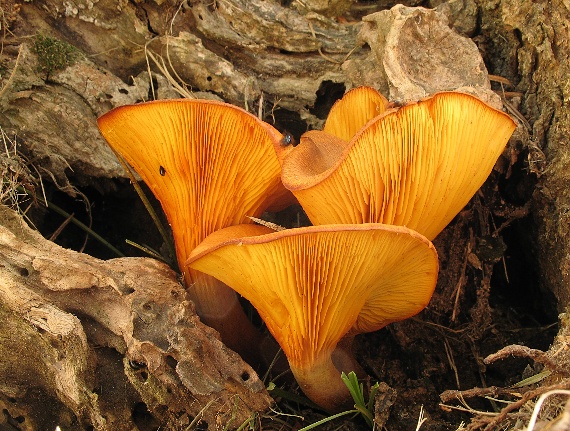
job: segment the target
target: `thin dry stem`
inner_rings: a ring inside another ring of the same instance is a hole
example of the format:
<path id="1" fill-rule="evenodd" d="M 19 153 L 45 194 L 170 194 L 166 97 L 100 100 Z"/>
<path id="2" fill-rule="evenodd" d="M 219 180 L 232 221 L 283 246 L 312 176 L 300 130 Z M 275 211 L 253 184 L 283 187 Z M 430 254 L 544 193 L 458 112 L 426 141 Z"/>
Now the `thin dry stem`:
<path id="1" fill-rule="evenodd" d="M 256 223 L 262 225 L 271 229 L 275 231 L 279 231 L 286 230 L 286 228 L 274 223 L 261 219 L 254 217 L 249 216 L 247 217 Z"/>
<path id="2" fill-rule="evenodd" d="M 538 396 L 553 390 L 564 389 L 570 388 L 570 379 L 566 379 L 561 382 L 550 386 L 540 387 L 535 390 L 529 391 L 524 394 L 521 399 L 508 405 L 502 409 L 498 416 L 488 423 L 484 430 L 485 431 L 493 431 L 501 422 L 505 421 L 510 413 L 524 405 L 528 401 Z"/>
<path id="3" fill-rule="evenodd" d="M 528 431 L 533 431 L 539 415 L 542 405 L 547 398 L 553 395 L 557 395 L 561 394 L 565 395 L 570 396 L 570 390 L 564 390 L 560 389 L 558 390 L 553 390 L 545 393 L 541 395 L 536 404 L 532 415 L 527 428 Z M 564 410 L 565 413 L 568 414 L 567 410 L 570 404 L 566 402 L 566 406 Z M 566 422 L 568 422 L 568 418 L 566 418 Z M 561 429 L 568 429 L 566 428 L 558 428 Z"/>
<path id="4" fill-rule="evenodd" d="M 503 359 L 510 356 L 523 357 L 529 358 L 542 364 L 552 370 L 556 369 L 557 365 L 547 357 L 546 353 L 537 349 L 533 349 L 523 345 L 510 345 L 501 349 L 495 353 L 487 356 L 484 360 L 484 363 L 488 365 L 500 359 Z"/>
<path id="5" fill-rule="evenodd" d="M 169 49 L 170 45 L 169 41 L 172 36 L 173 30 L 173 23 L 177 16 L 183 4 L 181 4 L 171 20 L 169 33 L 164 36 L 166 41 L 166 57 L 168 62 L 168 66 L 162 56 L 156 53 L 153 53 L 149 48 L 150 44 L 157 39 L 153 38 L 146 43 L 144 47 L 145 56 L 147 67 L 147 71 L 149 75 L 152 96 L 155 101 L 157 98 L 152 80 L 152 71 L 149 59 L 153 62 L 160 72 L 167 80 L 174 90 L 183 98 L 196 99 L 191 90 L 188 90 L 189 85 L 180 77 L 172 63 Z"/>
<path id="6" fill-rule="evenodd" d="M 13 81 L 16 71 L 18 67 L 20 58 L 21 56 L 23 45 L 20 45 L 13 69 L 10 74 L 10 75 L 5 84 L 0 90 L 0 99 L 6 91 L 7 89 Z"/>
<path id="7" fill-rule="evenodd" d="M 455 363 L 453 353 L 451 348 L 446 338 L 444 336 L 444 347 L 449 364 L 451 368 L 454 372 L 455 377 L 458 390 L 461 386 L 457 367 Z"/>

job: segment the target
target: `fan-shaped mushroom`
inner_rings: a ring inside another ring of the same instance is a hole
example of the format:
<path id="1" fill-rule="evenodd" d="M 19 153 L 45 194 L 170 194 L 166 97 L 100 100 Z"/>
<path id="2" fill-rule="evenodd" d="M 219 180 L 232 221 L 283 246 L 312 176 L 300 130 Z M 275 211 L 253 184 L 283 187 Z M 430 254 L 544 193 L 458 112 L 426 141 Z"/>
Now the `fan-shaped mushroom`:
<path id="1" fill-rule="evenodd" d="M 370 87 L 357 87 L 347 92 L 341 99 L 334 103 L 328 115 L 324 126 L 323 131 L 349 142 L 352 138 L 366 123 L 379 115 L 383 114 L 389 108 L 389 102 L 385 97 L 375 90 Z"/>
<path id="2" fill-rule="evenodd" d="M 345 406 L 349 398 L 348 390 L 340 378 L 340 372 L 331 356 L 341 338 L 347 334 L 375 331 L 392 322 L 404 319 L 421 311 L 429 302 L 436 283 L 438 268 L 437 254 L 433 246 L 425 237 L 405 227 L 376 224 L 313 226 L 272 232 L 264 226 L 250 225 L 232 226 L 213 233 L 192 252 L 187 263 L 190 268 L 215 276 L 245 297 L 254 305 L 285 353 L 296 379 L 307 396 L 327 410 L 336 411 Z M 343 371 L 350 371 L 355 360 L 344 358 Z"/>
<path id="3" fill-rule="evenodd" d="M 297 197 L 313 224 L 373 222 L 408 226 L 432 240 L 467 203 L 487 178 L 515 128 L 515 124 L 508 115 L 489 106 L 473 96 L 457 92 L 442 92 L 418 102 L 384 112 L 363 125 L 347 143 L 345 130 L 353 130 L 349 106 L 358 106 L 358 100 L 363 99 L 362 104 L 368 107 L 371 89 L 346 94 L 351 96 L 350 104 L 342 102 L 327 121 L 324 131 L 309 131 L 302 136 L 299 145 L 284 152 L 275 144 L 281 162 L 283 183 Z M 363 116 L 359 114 L 353 125 L 361 124 Z M 337 126 L 344 121 L 345 126 Z"/>
<path id="4" fill-rule="evenodd" d="M 349 144 L 350 139 L 369 121 L 386 111 L 389 106 L 388 100 L 375 90 L 369 87 L 358 87 L 348 91 L 341 99 L 336 101 L 329 112 L 322 132 L 340 138 L 333 141 L 328 141 L 317 150 L 318 154 L 307 154 L 306 159 L 297 153 L 295 160 L 301 163 L 305 161 L 315 171 L 324 170 L 338 158 Z M 294 148 L 294 146 L 282 145 L 282 141 L 275 148 L 281 163 Z M 322 164 L 321 168 L 313 166 L 313 163 Z M 296 152 L 303 151 L 297 148 Z"/>
<path id="5" fill-rule="evenodd" d="M 247 216 L 259 217 L 266 207 L 279 201 L 287 192 L 281 184 L 279 164 L 270 139 L 279 140 L 281 136 L 275 129 L 243 110 L 232 105 L 213 101 L 180 99 L 151 102 L 117 108 L 99 118 L 98 123 L 101 132 L 111 147 L 131 164 L 160 202 L 172 228 L 178 261 L 182 270 L 191 250 L 209 234 L 224 227 L 250 221 Z M 219 331 L 225 343 L 248 359 L 250 340 L 256 340 L 258 335 L 242 310 L 235 292 L 215 279 L 193 270 L 186 270 L 184 274 L 186 283 L 198 313 L 205 322 Z"/>

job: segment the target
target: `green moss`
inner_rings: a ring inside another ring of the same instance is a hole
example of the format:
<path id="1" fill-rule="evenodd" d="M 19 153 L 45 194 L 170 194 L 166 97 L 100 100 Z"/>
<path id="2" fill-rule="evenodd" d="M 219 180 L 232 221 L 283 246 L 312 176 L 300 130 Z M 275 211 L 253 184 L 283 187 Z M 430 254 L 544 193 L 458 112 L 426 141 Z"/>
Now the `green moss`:
<path id="1" fill-rule="evenodd" d="M 38 56 L 38 67 L 40 71 L 45 72 L 48 76 L 55 71 L 64 69 L 74 63 L 78 59 L 79 52 L 76 48 L 66 42 L 46 36 L 38 35 L 35 39 L 32 49 L 34 53 Z"/>

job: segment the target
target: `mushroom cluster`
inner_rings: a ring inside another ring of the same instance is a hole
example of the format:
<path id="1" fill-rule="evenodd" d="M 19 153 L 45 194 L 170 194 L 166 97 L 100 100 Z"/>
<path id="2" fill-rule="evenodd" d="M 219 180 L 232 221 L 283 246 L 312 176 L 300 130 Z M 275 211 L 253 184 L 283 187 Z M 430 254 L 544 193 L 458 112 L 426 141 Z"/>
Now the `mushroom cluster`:
<path id="1" fill-rule="evenodd" d="M 191 100 L 154 102 L 118 108 L 100 118 L 99 125 L 104 138 L 132 165 L 159 199 L 173 229 L 178 261 L 203 320 L 220 331 L 223 340 L 248 360 L 262 340 L 240 308 L 235 291 L 251 302 L 284 352 L 294 375 L 305 395 L 330 412 L 338 411 L 349 404 L 350 395 L 339 375 L 359 368 L 350 348 L 355 335 L 378 330 L 388 324 L 417 314 L 428 304 L 437 282 L 438 258 L 431 240 L 452 220 L 484 182 L 516 126 L 509 116 L 466 94 L 455 92 L 439 93 L 418 102 L 395 108 L 373 88 L 361 87 L 348 92 L 332 107 L 323 130 L 305 132 L 297 146 L 289 145 L 286 136 L 241 109 L 223 103 Z M 249 224 L 248 216 L 259 217 L 264 210 L 290 202 L 290 191 L 298 200 L 314 225 L 275 232 L 264 226 Z"/>

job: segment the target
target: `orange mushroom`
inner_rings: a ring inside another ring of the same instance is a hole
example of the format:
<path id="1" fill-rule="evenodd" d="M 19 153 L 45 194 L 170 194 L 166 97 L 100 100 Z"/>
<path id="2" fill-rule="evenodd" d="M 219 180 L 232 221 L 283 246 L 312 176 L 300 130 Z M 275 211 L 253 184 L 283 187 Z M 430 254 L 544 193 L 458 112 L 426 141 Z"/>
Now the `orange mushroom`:
<path id="1" fill-rule="evenodd" d="M 348 142 L 366 123 L 386 111 L 389 106 L 389 102 L 385 97 L 375 90 L 369 87 L 357 87 L 347 92 L 341 99 L 334 103 L 327 117 L 323 130 L 325 132 L 331 134 Z"/>
<path id="2" fill-rule="evenodd" d="M 282 179 L 284 184 L 297 198 L 314 225 L 337 223 L 381 223 L 408 226 L 432 240 L 467 203 L 487 178 L 516 126 L 508 115 L 489 106 L 473 96 L 457 92 L 444 92 L 402 107 L 388 110 L 363 125 L 363 119 L 370 117 L 369 101 L 374 90 L 369 88 L 356 92 L 349 92 L 350 103 L 342 101 L 328 119 L 324 131 L 309 131 L 302 136 L 298 147 L 284 150 L 275 144 L 282 167 Z M 359 114 L 353 119 L 350 106 L 359 106 L 360 99 L 369 117 Z M 349 134 L 357 129 L 356 133 L 347 141 Z"/>
<path id="3" fill-rule="evenodd" d="M 248 216 L 259 217 L 268 205 L 276 205 L 287 192 L 280 182 L 280 167 L 272 146 L 272 141 L 281 139 L 281 133 L 244 110 L 228 104 L 214 101 L 181 99 L 144 103 L 116 108 L 98 119 L 100 131 L 111 147 L 135 169 L 161 203 L 172 229 L 178 261 L 182 270 L 190 252 L 209 234 L 226 226 L 250 222 Z M 219 331 L 224 342 L 247 359 L 253 360 L 248 349 L 259 342 L 259 335 L 243 311 L 234 291 L 213 278 L 194 270 L 184 270 L 185 281 L 198 313 L 205 323 Z"/>
<path id="4" fill-rule="evenodd" d="M 326 165 L 334 162 L 348 145 L 351 138 L 370 120 L 386 111 L 390 105 L 387 99 L 375 90 L 369 87 L 358 87 L 348 91 L 342 98 L 334 103 L 329 113 L 322 131 L 341 139 L 334 142 L 327 142 L 328 145 L 323 146 L 323 151 L 319 153 L 319 157 L 304 159 L 298 156 L 297 160 L 305 160 L 308 164 L 325 162 Z M 281 162 L 293 150 L 294 146 L 283 145 L 281 140 L 280 145 L 275 145 L 276 152 Z M 319 169 L 313 167 L 314 171 Z"/>
<path id="5" fill-rule="evenodd" d="M 437 254 L 431 242 L 418 233 L 404 227 L 375 224 L 346 225 L 307 226 L 273 233 L 265 226 L 251 225 L 232 226 L 211 234 L 191 253 L 187 263 L 190 268 L 215 276 L 249 300 L 256 308 L 287 357 L 292 371 L 300 386 L 307 396 L 325 409 L 332 412 L 347 406 L 350 397 L 347 388 L 340 379 L 340 371 L 348 372 L 357 367 L 349 351 L 340 358 L 337 344 L 348 332 L 352 335 L 377 330 L 392 322 L 407 318 L 421 311 L 430 300 L 437 280 L 438 264 Z"/>

